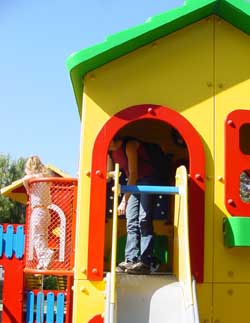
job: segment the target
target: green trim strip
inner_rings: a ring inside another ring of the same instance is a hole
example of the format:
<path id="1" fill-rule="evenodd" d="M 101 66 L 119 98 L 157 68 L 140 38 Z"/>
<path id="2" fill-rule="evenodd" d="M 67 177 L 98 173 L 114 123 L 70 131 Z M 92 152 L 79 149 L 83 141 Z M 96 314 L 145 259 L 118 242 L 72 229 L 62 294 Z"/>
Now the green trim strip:
<path id="1" fill-rule="evenodd" d="M 224 245 L 227 247 L 250 247 L 250 218 L 248 217 L 230 217 L 224 219 L 223 225 L 224 241 Z"/>
<path id="2" fill-rule="evenodd" d="M 69 71 L 79 111 L 81 113 L 83 89 L 83 78 L 89 72 L 154 41 L 185 27 L 206 17 L 214 14 L 221 17 L 244 32 L 250 35 L 250 2 L 247 3 L 245 0 L 187 0 L 183 6 L 179 7 L 148 19 L 145 23 L 107 37 L 105 41 L 75 53 L 68 57 L 66 64 Z"/>

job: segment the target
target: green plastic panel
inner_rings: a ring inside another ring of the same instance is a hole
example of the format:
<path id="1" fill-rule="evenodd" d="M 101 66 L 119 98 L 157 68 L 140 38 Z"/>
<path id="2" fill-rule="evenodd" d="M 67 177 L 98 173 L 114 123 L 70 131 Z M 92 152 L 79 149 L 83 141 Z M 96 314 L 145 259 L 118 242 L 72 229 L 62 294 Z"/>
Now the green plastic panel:
<path id="1" fill-rule="evenodd" d="M 228 218 L 225 218 L 223 224 L 224 241 L 224 245 L 228 247 L 249 247 L 250 245 L 250 218 L 248 217 L 232 217 Z"/>
<path id="2" fill-rule="evenodd" d="M 184 5 L 147 19 L 145 23 L 107 37 L 104 42 L 79 51 L 68 57 L 67 62 L 67 67 L 69 71 L 79 111 L 81 113 L 83 86 L 83 78 L 89 72 L 101 66 L 133 51 L 158 39 L 185 27 L 186 26 L 211 15 L 216 15 L 221 17 L 244 32 L 250 34 L 250 2 L 246 0 L 187 0 Z"/>

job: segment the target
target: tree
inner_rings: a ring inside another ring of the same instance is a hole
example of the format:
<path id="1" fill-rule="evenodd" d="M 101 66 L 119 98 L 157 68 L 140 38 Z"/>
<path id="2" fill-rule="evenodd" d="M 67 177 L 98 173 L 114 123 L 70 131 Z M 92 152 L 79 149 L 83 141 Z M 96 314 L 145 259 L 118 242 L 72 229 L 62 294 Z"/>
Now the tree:
<path id="1" fill-rule="evenodd" d="M 22 157 L 15 161 L 12 160 L 9 155 L 0 154 L 0 187 L 2 188 L 9 185 L 14 181 L 23 177 L 24 175 L 24 169 L 25 159 Z M 0 196 L 0 223 L 25 223 L 25 206 L 17 202 L 15 202 L 1 195 Z"/>

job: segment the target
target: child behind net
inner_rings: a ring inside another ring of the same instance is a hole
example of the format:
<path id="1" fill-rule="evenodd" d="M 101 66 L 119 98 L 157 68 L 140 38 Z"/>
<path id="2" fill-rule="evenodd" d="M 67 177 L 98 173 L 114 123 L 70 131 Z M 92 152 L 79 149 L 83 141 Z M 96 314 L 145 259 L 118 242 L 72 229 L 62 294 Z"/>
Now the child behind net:
<path id="1" fill-rule="evenodd" d="M 29 196 L 31 211 L 30 223 L 29 228 L 29 244 L 28 259 L 31 260 L 33 259 L 33 251 L 35 251 L 38 261 L 36 269 L 41 270 L 46 270 L 49 266 L 52 260 L 53 255 L 54 251 L 48 247 L 48 228 L 50 221 L 50 215 L 48 207 L 51 203 L 50 186 L 48 182 L 35 182 L 29 185 L 29 180 L 34 179 L 39 179 L 50 176 L 48 169 L 45 167 L 38 156 L 32 156 L 27 159 L 25 166 L 25 171 L 26 175 L 23 179 L 24 185 Z"/>

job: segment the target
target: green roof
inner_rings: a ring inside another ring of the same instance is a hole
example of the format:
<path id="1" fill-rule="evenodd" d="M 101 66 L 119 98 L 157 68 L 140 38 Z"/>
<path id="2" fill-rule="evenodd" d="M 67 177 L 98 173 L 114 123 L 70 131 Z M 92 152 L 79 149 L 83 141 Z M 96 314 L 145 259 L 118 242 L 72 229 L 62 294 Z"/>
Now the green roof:
<path id="1" fill-rule="evenodd" d="M 145 23 L 107 37 L 103 42 L 77 52 L 68 57 L 67 62 L 67 67 L 69 71 L 79 111 L 81 112 L 82 103 L 83 83 L 82 78 L 89 72 L 101 66 L 114 60 L 158 39 L 174 32 L 186 26 L 213 14 L 219 16 L 239 29 L 250 35 L 250 0 L 187 0 L 183 6 L 177 8 L 155 16 L 148 19 Z"/>

